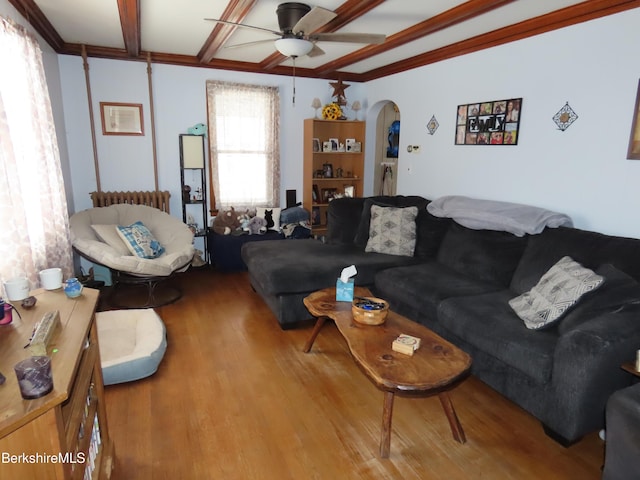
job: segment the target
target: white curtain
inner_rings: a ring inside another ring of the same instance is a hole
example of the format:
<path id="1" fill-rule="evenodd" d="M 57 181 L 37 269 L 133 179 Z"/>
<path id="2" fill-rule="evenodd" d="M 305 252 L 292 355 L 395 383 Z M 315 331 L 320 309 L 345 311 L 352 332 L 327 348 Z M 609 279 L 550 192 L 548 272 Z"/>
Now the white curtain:
<path id="1" fill-rule="evenodd" d="M 213 81 L 207 81 L 208 122 L 212 184 L 212 209 L 219 210 L 231 207 L 279 207 L 280 176 L 279 153 L 279 93 L 277 87 L 261 86 Z"/>
<path id="2" fill-rule="evenodd" d="M 69 232 L 67 206 L 55 130 L 40 48 L 35 38 L 22 27 L 5 18 L 0 17 L 0 114 L 0 280 L 4 281 L 17 276 L 27 276 L 33 288 L 38 286 L 38 270 L 50 267 L 61 267 L 66 278 L 73 273 L 72 253 Z"/>

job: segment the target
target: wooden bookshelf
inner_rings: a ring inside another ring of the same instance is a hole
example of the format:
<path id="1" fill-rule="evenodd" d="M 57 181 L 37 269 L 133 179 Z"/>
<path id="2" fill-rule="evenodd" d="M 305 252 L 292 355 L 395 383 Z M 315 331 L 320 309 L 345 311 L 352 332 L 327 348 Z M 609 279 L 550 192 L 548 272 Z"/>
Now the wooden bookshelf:
<path id="1" fill-rule="evenodd" d="M 322 235 L 326 234 L 327 210 L 333 195 L 363 196 L 364 158 L 365 132 L 365 121 L 354 121 L 307 119 L 304 122 L 304 133 L 303 206 L 311 212 L 312 218 L 312 230 L 314 235 Z M 333 140 L 334 150 L 325 151 L 324 144 Z M 348 138 L 360 144 L 358 148 L 354 148 L 347 144 Z M 329 164 L 329 174 L 326 173 Z"/>

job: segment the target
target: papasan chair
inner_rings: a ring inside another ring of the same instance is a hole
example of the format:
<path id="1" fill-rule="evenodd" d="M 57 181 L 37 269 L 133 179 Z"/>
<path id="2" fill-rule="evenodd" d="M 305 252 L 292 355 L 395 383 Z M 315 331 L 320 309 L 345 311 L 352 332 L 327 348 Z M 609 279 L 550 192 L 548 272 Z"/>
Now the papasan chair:
<path id="1" fill-rule="evenodd" d="M 194 256 L 193 234 L 189 227 L 179 219 L 155 208 L 143 205 L 123 204 L 117 204 L 104 207 L 91 208 L 74 214 L 70 217 L 71 240 L 74 250 L 91 262 L 108 267 L 111 271 L 113 284 L 112 304 L 124 308 L 156 307 L 174 302 L 181 297 L 182 292 L 176 287 L 164 282 L 178 272 L 182 272 L 188 269 Z M 117 294 L 123 285 L 144 285 L 148 290 L 145 304 L 130 305 L 117 303 Z M 157 289 L 162 282 L 163 288 Z"/>

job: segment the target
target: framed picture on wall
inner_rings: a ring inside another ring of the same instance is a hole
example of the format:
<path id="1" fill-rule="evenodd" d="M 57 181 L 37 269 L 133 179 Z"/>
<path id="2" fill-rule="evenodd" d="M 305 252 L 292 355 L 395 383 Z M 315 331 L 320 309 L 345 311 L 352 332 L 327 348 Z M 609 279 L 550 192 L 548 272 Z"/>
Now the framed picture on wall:
<path id="1" fill-rule="evenodd" d="M 312 225 L 320 225 L 321 222 L 320 217 L 320 211 L 319 207 L 315 206 L 313 207 L 312 208 L 312 215 L 311 213 L 312 221 Z"/>
<path id="2" fill-rule="evenodd" d="M 344 185 L 344 196 L 347 197 L 355 197 L 355 186 L 353 185 Z"/>
<path id="3" fill-rule="evenodd" d="M 507 99 L 472 103 L 464 105 L 458 105 L 454 145 L 517 145 L 519 136 L 522 102 L 522 98 Z"/>
<path id="4" fill-rule="evenodd" d="M 102 123 L 102 131 L 103 135 L 135 135 L 144 136 L 142 104 L 118 103 L 100 102 L 100 106 Z"/>
<path id="5" fill-rule="evenodd" d="M 329 203 L 335 196 L 337 192 L 337 188 L 326 188 L 322 189 L 322 202 L 325 203 Z"/>
<path id="6" fill-rule="evenodd" d="M 639 80 L 635 106 L 633 113 L 632 124 L 629 142 L 627 159 L 631 159 L 640 160 L 640 82 Z"/>

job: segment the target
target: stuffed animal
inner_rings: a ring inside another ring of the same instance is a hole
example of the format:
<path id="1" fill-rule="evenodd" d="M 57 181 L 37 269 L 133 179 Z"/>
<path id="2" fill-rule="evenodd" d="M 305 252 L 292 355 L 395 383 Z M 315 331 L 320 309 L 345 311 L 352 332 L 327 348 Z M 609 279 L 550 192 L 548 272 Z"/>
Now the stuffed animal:
<path id="1" fill-rule="evenodd" d="M 232 209 L 221 212 L 215 218 L 213 222 L 213 229 L 215 233 L 222 235 L 229 235 L 240 227 L 240 222 L 236 213 L 233 207 L 230 208 Z"/>
<path id="2" fill-rule="evenodd" d="M 248 229 L 249 234 L 265 234 L 267 231 L 267 223 L 265 219 L 261 217 L 255 216 L 250 219 L 250 220 L 247 226 L 247 231 Z"/>
<path id="3" fill-rule="evenodd" d="M 201 135 L 206 136 L 207 125 L 201 123 L 197 124 L 192 127 L 188 128 L 188 133 L 192 135 Z"/>

